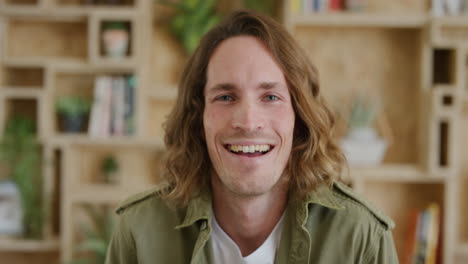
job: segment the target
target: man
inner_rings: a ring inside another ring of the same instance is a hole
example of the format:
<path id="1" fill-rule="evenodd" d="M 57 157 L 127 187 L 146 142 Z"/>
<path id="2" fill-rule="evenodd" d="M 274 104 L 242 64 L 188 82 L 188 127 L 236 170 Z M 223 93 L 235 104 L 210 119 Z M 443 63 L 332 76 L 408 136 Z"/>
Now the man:
<path id="1" fill-rule="evenodd" d="M 391 220 L 372 209 L 338 180 L 345 160 L 332 138 L 334 119 L 320 94 L 316 71 L 302 50 L 282 27 L 271 19 L 257 14 L 241 11 L 234 14 L 206 35 L 185 68 L 179 89 L 178 99 L 166 125 L 167 160 L 164 173 L 165 187 L 137 195 L 124 202 L 118 209 L 119 221 L 110 245 L 106 263 L 313 263 L 317 264 L 376 263 L 398 263 L 391 232 L 394 225 Z"/>

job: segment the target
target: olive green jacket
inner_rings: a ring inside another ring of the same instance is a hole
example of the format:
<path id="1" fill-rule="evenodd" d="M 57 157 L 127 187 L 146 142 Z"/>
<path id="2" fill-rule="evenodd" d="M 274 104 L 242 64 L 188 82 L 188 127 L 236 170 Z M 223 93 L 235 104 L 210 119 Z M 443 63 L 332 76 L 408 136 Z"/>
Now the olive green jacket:
<path id="1" fill-rule="evenodd" d="M 302 202 L 288 202 L 280 244 L 275 263 L 349 264 L 354 263 L 392 264 L 398 262 L 391 231 L 395 224 L 391 220 L 371 207 L 348 188 L 340 183 L 334 183 L 333 188 L 322 186 L 312 193 Z M 173 264 L 192 263 L 200 264 L 213 263 L 210 241 L 212 214 L 211 196 L 208 192 L 192 200 L 186 209 L 171 209 L 159 197 L 157 190 L 153 190 L 131 197 L 118 208 L 119 219 L 108 250 L 106 264 L 142 264 L 169 263 Z"/>

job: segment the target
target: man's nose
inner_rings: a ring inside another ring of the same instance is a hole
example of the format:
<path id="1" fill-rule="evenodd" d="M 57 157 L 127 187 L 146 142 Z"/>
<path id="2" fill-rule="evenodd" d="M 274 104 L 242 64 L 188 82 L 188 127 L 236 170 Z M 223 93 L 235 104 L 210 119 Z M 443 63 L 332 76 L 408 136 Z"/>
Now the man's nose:
<path id="1" fill-rule="evenodd" d="M 265 123 L 261 108 L 256 103 L 252 102 L 242 102 L 235 107 L 232 123 L 233 128 L 237 130 L 242 130 L 248 132 L 254 132 L 260 130 L 264 127 Z"/>

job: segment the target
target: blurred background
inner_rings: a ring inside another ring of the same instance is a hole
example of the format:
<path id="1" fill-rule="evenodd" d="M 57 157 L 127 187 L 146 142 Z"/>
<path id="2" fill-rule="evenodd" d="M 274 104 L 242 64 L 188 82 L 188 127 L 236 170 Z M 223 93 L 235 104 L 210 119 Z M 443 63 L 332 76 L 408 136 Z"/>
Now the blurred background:
<path id="1" fill-rule="evenodd" d="M 231 0 L 0 0 L 0 221 L 0 263 L 104 263 L 105 252 L 114 223 L 113 211 L 117 204 L 130 194 L 147 189 L 158 182 L 158 173 L 164 151 L 162 125 L 177 97 L 177 83 L 185 63 L 198 44 L 200 37 L 230 12 L 240 8 L 249 8 L 271 16 L 284 25 L 304 49 L 319 71 L 321 90 L 338 118 L 336 135 L 350 163 L 344 177 L 353 188 L 394 219 L 396 226 L 393 233 L 401 263 L 468 263 L 468 195 L 462 191 L 468 187 L 468 159 L 462 150 L 468 148 L 468 79 L 468 0 Z"/>

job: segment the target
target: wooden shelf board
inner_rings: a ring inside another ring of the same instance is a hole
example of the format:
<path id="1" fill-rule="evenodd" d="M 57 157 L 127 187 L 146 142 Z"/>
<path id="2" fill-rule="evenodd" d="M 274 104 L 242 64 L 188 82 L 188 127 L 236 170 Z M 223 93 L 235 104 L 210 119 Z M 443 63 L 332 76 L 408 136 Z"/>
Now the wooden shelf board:
<path id="1" fill-rule="evenodd" d="M 0 15 L 19 17 L 31 17 L 52 20 L 61 19 L 59 20 L 71 21 L 85 18 L 85 17 L 95 13 L 104 13 L 108 16 L 113 17 L 132 17 L 136 15 L 136 9 L 129 6 L 125 7 L 114 7 L 92 6 L 56 6 L 52 9 L 42 8 L 36 5 L 17 5 L 5 4 L 0 11 Z"/>
<path id="2" fill-rule="evenodd" d="M 9 238 L 0 238 L 0 252 L 5 251 L 31 252 L 44 251 L 52 251 L 59 250 L 59 239 L 43 240 L 29 240 Z"/>
<path id="3" fill-rule="evenodd" d="M 0 95 L 7 98 L 22 98 L 29 99 L 29 98 L 33 99 L 37 99 L 42 95 L 43 91 L 42 87 L 1 87 L 0 90 Z"/>
<path id="4" fill-rule="evenodd" d="M 94 63 L 96 66 L 105 68 L 126 69 L 131 69 L 135 68 L 137 64 L 135 58 L 132 56 L 121 58 L 114 59 L 112 58 L 108 58 L 104 56 L 99 56 L 99 57 Z"/>
<path id="5" fill-rule="evenodd" d="M 464 27 L 468 27 L 468 16 L 445 16 L 441 17 L 431 17 L 431 21 L 436 23 L 442 26 Z"/>
<path id="6" fill-rule="evenodd" d="M 15 57 L 6 57 L 2 60 L 2 64 L 7 66 L 28 67 L 44 67 L 49 65 L 54 66 L 58 69 L 71 69 L 90 68 L 90 66 L 86 63 L 86 59 L 75 59 L 71 58 L 67 59 L 61 59 L 53 57 L 41 57 L 29 57 L 25 58 Z"/>
<path id="7" fill-rule="evenodd" d="M 60 73 L 92 73 L 96 75 L 109 73 L 110 74 L 114 74 L 131 73 L 135 72 L 136 68 L 135 64 L 127 63 L 120 64 L 116 63 L 103 65 L 99 64 L 90 64 L 85 61 L 75 60 L 77 61 L 53 61 L 48 64 L 55 67 L 55 72 Z"/>
<path id="8" fill-rule="evenodd" d="M 113 136 L 105 138 L 92 138 L 85 134 L 69 135 L 63 134 L 50 138 L 50 143 L 54 145 L 64 145 L 68 144 L 81 145 L 92 145 L 105 147 L 108 146 L 133 146 L 155 148 L 159 148 L 163 146 L 162 139 L 158 138 L 146 139 L 140 139 L 132 137 L 118 136 Z"/>
<path id="9" fill-rule="evenodd" d="M 433 87 L 434 90 L 437 89 L 447 90 L 446 89 L 452 90 L 456 90 L 456 85 L 454 84 L 435 84 Z"/>
<path id="10" fill-rule="evenodd" d="M 373 167 L 350 167 L 350 174 L 351 178 L 357 179 L 377 181 L 399 182 L 406 183 L 443 183 L 446 181 L 446 177 L 439 175 L 432 175 L 423 171 L 415 165 L 384 165 Z"/>
<path id="11" fill-rule="evenodd" d="M 150 99 L 161 100 L 175 100 L 177 97 L 177 87 L 173 87 L 172 85 L 165 86 L 163 85 L 159 85 L 147 92 Z"/>
<path id="12" fill-rule="evenodd" d="M 9 57 L 5 57 L 3 58 L 2 59 L 2 64 L 6 66 L 15 67 L 45 67 L 46 63 L 45 61 L 40 59 L 22 58 Z"/>
<path id="13" fill-rule="evenodd" d="M 313 14 L 299 15 L 291 18 L 291 24 L 297 26 L 324 26 L 329 27 L 329 26 L 352 27 L 377 27 L 400 28 L 422 28 L 427 22 L 429 18 L 425 15 L 392 15 L 374 14 L 336 13 L 331 13 L 329 14 Z"/>

